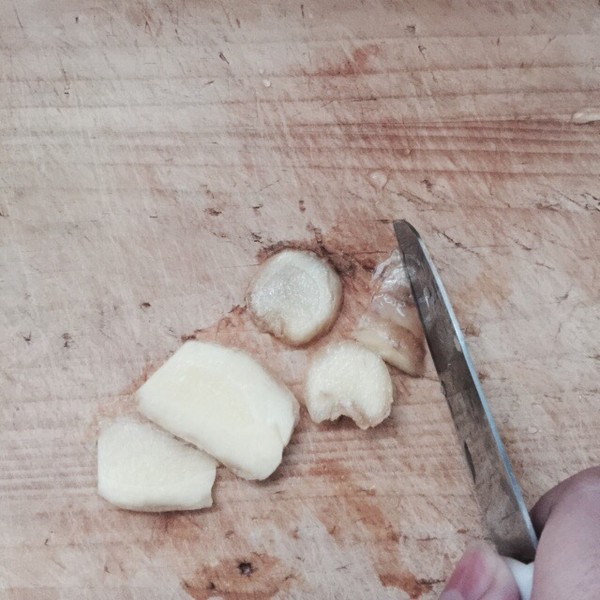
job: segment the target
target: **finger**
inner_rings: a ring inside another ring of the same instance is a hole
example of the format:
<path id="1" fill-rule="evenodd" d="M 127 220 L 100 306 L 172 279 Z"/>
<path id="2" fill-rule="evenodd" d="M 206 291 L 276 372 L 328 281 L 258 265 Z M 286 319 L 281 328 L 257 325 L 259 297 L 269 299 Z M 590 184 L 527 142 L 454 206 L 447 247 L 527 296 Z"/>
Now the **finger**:
<path id="1" fill-rule="evenodd" d="M 468 550 L 459 562 L 447 583 L 439 600 L 519 600 L 519 593 L 514 580 L 508 568 L 502 559 L 492 550 L 486 546 L 477 546 Z"/>
<path id="2" fill-rule="evenodd" d="M 600 467 L 594 467 L 580 472 L 560 483 L 541 497 L 535 505 L 531 512 L 532 521 L 537 532 L 541 534 L 545 524 L 554 508 L 569 499 L 570 496 L 577 496 L 580 491 L 587 493 L 587 488 L 596 488 L 600 483 Z"/>
<path id="3" fill-rule="evenodd" d="M 600 596 L 600 468 L 594 468 L 583 472 L 565 481 L 541 498 L 532 511 L 532 519 L 537 530 L 541 532 L 539 547 L 536 556 L 532 600 L 563 600 L 567 599 L 588 600 L 597 600 Z"/>

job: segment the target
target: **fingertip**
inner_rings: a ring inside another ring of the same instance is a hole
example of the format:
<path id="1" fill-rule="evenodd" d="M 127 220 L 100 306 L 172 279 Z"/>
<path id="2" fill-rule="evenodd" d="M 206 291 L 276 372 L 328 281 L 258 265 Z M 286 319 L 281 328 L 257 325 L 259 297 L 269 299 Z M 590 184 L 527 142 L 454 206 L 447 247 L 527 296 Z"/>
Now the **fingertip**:
<path id="1" fill-rule="evenodd" d="M 448 581 L 439 600 L 519 600 L 518 589 L 508 567 L 498 554 L 487 546 L 479 544 L 467 549 Z"/>

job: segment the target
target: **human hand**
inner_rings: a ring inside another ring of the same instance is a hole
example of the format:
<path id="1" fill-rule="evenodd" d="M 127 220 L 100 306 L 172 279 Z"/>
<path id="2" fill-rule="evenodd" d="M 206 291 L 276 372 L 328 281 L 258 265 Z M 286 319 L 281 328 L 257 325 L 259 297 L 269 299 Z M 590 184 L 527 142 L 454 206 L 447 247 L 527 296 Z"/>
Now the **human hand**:
<path id="1" fill-rule="evenodd" d="M 561 483 L 544 495 L 536 504 L 531 513 L 534 526 L 540 537 L 535 563 L 533 588 L 531 600 L 598 600 L 600 596 L 600 467 L 595 467 L 581 472 Z M 439 600 L 519 600 L 519 593 L 514 580 L 504 560 L 489 547 L 481 546 L 469 549 L 458 563 Z"/>

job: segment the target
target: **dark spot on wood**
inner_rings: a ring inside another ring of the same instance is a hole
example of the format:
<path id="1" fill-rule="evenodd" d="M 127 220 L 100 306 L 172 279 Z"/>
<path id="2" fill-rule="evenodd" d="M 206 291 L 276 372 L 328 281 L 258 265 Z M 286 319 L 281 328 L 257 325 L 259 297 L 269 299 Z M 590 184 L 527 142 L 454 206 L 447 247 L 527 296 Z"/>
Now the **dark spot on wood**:
<path id="1" fill-rule="evenodd" d="M 151 307 L 151 303 L 146 301 L 144 302 L 143 302 L 139 305 L 141 309 L 146 309 Z"/>
<path id="2" fill-rule="evenodd" d="M 262 204 L 257 204 L 259 205 L 254 205 L 251 207 L 255 213 L 258 213 L 263 206 Z"/>
<path id="3" fill-rule="evenodd" d="M 75 22 L 76 24 L 79 23 L 79 16 L 75 16 Z"/>
<path id="4" fill-rule="evenodd" d="M 238 28 L 241 28 L 241 24 L 239 18 L 236 18 L 235 21 Z"/>
<path id="5" fill-rule="evenodd" d="M 181 341 L 185 343 L 186 342 L 192 340 L 197 340 L 199 335 L 205 330 L 202 329 L 196 329 L 195 331 L 190 334 L 184 334 L 180 337 Z"/>
<path id="6" fill-rule="evenodd" d="M 204 187 L 206 191 L 206 195 L 211 199 L 215 199 L 215 195 L 207 185 L 203 185 L 203 189 Z"/>
<path id="7" fill-rule="evenodd" d="M 238 565 L 238 570 L 241 575 L 246 576 L 251 576 L 254 571 L 254 569 L 251 562 L 240 562 Z"/>
<path id="8" fill-rule="evenodd" d="M 154 215 L 149 215 L 149 218 L 154 219 L 158 219 L 158 215 L 156 214 L 152 214 Z"/>
<path id="9" fill-rule="evenodd" d="M 406 26 L 406 31 L 411 34 L 415 34 L 416 32 L 416 26 L 414 25 L 410 25 Z"/>
<path id="10" fill-rule="evenodd" d="M 473 337 L 478 337 L 480 334 L 480 330 L 476 325 L 469 323 L 464 327 L 463 331 L 465 335 Z"/>
<path id="11" fill-rule="evenodd" d="M 401 537 L 400 534 L 394 531 L 389 531 L 386 535 L 387 540 L 396 544 L 400 542 Z M 373 493 L 366 493 L 369 495 L 376 495 Z"/>
<path id="12" fill-rule="evenodd" d="M 104 572 L 108 574 L 110 574 L 110 571 L 107 565 L 105 563 L 104 568 Z"/>
<path id="13" fill-rule="evenodd" d="M 429 180 L 426 178 L 421 181 L 421 183 L 425 185 L 427 192 L 432 192 L 433 186 L 433 185 L 430 180 Z"/>
<path id="14" fill-rule="evenodd" d="M 418 47 L 419 52 L 425 57 L 425 53 L 426 47 L 422 45 L 419 44 Z"/>
<path id="15" fill-rule="evenodd" d="M 463 528 L 459 528 L 458 530 L 457 528 L 457 533 L 460 534 L 465 534 L 467 533 L 467 529 Z"/>
<path id="16" fill-rule="evenodd" d="M 299 209 L 302 213 L 306 211 L 305 202 L 302 198 L 298 202 Z"/>
<path id="17" fill-rule="evenodd" d="M 311 223 L 308 223 L 307 227 L 308 228 L 306 229 L 314 235 L 315 242 L 321 247 L 323 246 L 323 241 L 322 230 Z"/>
<path id="18" fill-rule="evenodd" d="M 216 590 L 216 586 L 213 581 L 209 581 L 207 587 L 207 589 L 213 591 L 211 590 Z"/>
<path id="19" fill-rule="evenodd" d="M 251 233 L 251 237 L 253 242 L 258 243 L 262 243 L 262 236 L 259 234 L 252 232 Z"/>
<path id="20" fill-rule="evenodd" d="M 29 334 L 22 336 L 24 340 L 26 343 L 30 343 L 32 338 L 32 334 L 30 331 Z"/>
<path id="21" fill-rule="evenodd" d="M 48 546 L 49 542 L 49 538 L 47 537 L 44 542 L 44 545 L 47 546 Z"/>
<path id="22" fill-rule="evenodd" d="M 8 218 L 8 214 L 5 212 L 1 210 L 0 211 L 0 217 L 4 218 Z"/>
<path id="23" fill-rule="evenodd" d="M 195 585 L 184 580 L 181 583 L 184 590 L 195 600 L 205 599 L 206 595 L 203 593 L 201 594 L 196 585 Z"/>
<path id="24" fill-rule="evenodd" d="M 222 210 L 212 207 L 210 207 L 204 210 L 205 213 L 211 216 L 215 216 L 214 217 L 218 216 L 222 214 Z"/>
<path id="25" fill-rule="evenodd" d="M 213 84 L 214 82 L 214 80 L 210 80 L 204 84 L 204 86 L 208 86 Z"/>
<path id="26" fill-rule="evenodd" d="M 227 58 L 224 54 L 223 52 L 219 52 L 219 58 L 227 64 L 230 65 L 230 64 Z"/>
<path id="27" fill-rule="evenodd" d="M 480 381 L 482 381 L 482 382 L 488 379 L 489 375 L 485 372 L 481 371 L 480 370 L 477 374 Z"/>
<path id="28" fill-rule="evenodd" d="M 305 16 L 304 9 L 304 5 L 302 4 L 300 5 L 301 15 L 304 20 Z"/>
<path id="29" fill-rule="evenodd" d="M 63 341 L 63 347 L 68 349 L 71 345 L 72 341 L 72 337 L 69 333 L 65 332 L 62 336 Z"/>
<path id="30" fill-rule="evenodd" d="M 441 235 L 456 247 L 456 248 L 464 250 L 473 254 L 477 253 L 468 248 L 463 244 L 460 242 L 455 240 L 445 232 L 436 230 L 435 229 L 436 233 L 437 233 Z"/>

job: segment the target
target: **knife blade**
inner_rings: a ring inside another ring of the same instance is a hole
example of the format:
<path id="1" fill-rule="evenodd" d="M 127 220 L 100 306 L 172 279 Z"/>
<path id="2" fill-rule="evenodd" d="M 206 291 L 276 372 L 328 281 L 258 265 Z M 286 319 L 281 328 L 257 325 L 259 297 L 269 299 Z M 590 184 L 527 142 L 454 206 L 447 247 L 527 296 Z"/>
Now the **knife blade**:
<path id="1" fill-rule="evenodd" d="M 406 220 L 394 221 L 394 230 L 404 261 L 426 338 L 456 429 L 474 484 L 483 519 L 492 541 L 501 554 L 525 561 L 533 560 L 537 544 L 537 538 L 517 481 L 471 359 L 466 343 L 444 287 L 425 245 L 417 231 Z"/>

